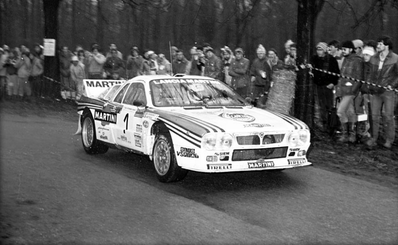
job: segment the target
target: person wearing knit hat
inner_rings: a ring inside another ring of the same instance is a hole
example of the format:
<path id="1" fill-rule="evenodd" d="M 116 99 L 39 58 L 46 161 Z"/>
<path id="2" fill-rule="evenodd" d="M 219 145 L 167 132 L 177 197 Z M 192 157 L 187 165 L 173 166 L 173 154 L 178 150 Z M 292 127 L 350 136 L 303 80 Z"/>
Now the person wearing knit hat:
<path id="1" fill-rule="evenodd" d="M 354 44 L 350 40 L 343 42 L 342 47 L 342 51 L 344 59 L 340 73 L 343 77 L 341 77 L 336 88 L 336 97 L 341 98 L 341 100 L 337 110 L 337 114 L 339 117 L 341 124 L 341 135 L 338 140 L 338 141 L 343 143 L 348 142 L 355 143 L 357 139 L 356 129 L 355 129 L 357 118 L 354 101 L 355 97 L 358 95 L 362 83 L 345 78 L 344 77 L 355 78 L 353 79 L 363 80 L 363 61 L 361 57 L 355 53 L 354 48 Z"/>
<path id="2" fill-rule="evenodd" d="M 327 73 L 326 72 L 340 73 L 339 67 L 337 61 L 334 57 L 327 53 L 327 44 L 324 42 L 319 42 L 316 46 L 316 54 L 311 58 L 310 67 L 318 68 L 323 71 L 316 70 L 312 70 L 313 81 L 315 85 L 316 96 L 319 106 L 320 122 L 319 122 L 324 131 L 333 134 L 335 129 L 336 125 L 329 125 L 329 113 L 332 109 L 334 104 L 334 98 L 333 89 L 336 84 L 337 86 L 338 77 Z"/>
<path id="3" fill-rule="evenodd" d="M 319 49 L 320 49 L 324 51 L 325 52 L 326 52 L 328 48 L 327 43 L 323 42 L 319 42 L 316 46 L 317 51 Z"/>
<path id="4" fill-rule="evenodd" d="M 268 93 L 271 86 L 272 71 L 267 61 L 266 56 L 266 51 L 264 47 L 260 44 L 257 49 L 257 57 L 252 63 L 250 70 L 251 80 L 252 84 L 251 88 L 252 92 L 248 91 L 251 96 L 251 100 L 256 103 L 261 97 L 262 103 L 265 105 L 267 98 Z"/>

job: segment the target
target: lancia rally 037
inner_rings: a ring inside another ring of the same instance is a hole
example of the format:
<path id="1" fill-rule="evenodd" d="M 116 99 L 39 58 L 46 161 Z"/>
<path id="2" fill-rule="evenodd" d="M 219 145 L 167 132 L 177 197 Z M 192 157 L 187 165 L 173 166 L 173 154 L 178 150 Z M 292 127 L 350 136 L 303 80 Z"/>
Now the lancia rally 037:
<path id="1" fill-rule="evenodd" d="M 82 143 L 85 151 L 90 154 L 104 153 L 111 147 L 138 154 L 147 155 L 152 162 L 158 178 L 161 182 L 171 182 L 183 179 L 189 171 L 208 173 L 273 170 L 281 170 L 312 165 L 306 157 L 310 144 L 310 132 L 307 125 L 294 117 L 254 107 L 227 85 L 217 80 L 201 76 L 184 76 L 178 77 L 153 75 L 151 76 L 139 76 L 127 81 L 83 80 L 86 96 L 82 96 L 78 102 L 78 111 L 80 118 Z"/>

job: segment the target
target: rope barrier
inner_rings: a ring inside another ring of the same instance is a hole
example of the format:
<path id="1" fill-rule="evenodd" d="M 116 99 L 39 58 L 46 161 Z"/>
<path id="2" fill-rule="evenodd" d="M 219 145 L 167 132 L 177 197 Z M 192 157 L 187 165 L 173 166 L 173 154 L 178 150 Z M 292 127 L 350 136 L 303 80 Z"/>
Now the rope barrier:
<path id="1" fill-rule="evenodd" d="M 313 67 L 309 67 L 311 73 L 312 69 L 318 71 L 331 75 L 332 75 L 347 79 L 357 82 L 361 82 L 361 83 L 376 87 L 385 89 L 385 90 L 389 91 L 393 91 L 397 93 L 398 93 L 398 89 L 393 89 L 389 87 L 387 87 L 372 83 L 368 82 L 367 82 L 363 80 L 358 79 L 343 75 L 335 73 L 328 71 Z"/>

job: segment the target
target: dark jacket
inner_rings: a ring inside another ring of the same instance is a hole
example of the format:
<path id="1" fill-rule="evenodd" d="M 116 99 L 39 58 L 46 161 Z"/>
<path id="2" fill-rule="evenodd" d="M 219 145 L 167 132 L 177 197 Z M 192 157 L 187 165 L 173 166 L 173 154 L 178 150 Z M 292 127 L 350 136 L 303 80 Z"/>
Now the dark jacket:
<path id="1" fill-rule="evenodd" d="M 255 80 L 254 85 L 264 87 L 265 91 L 269 91 L 271 79 L 272 79 L 272 72 L 271 68 L 268 63 L 266 58 L 262 59 L 256 58 L 253 62 L 250 70 L 250 74 L 251 76 L 255 76 Z M 263 71 L 266 73 L 266 77 L 264 79 L 261 75 L 261 71 Z"/>
<path id="2" fill-rule="evenodd" d="M 335 58 L 328 54 L 327 53 L 324 57 L 320 57 L 317 55 L 313 56 L 311 63 L 313 67 L 331 72 L 339 74 L 340 72 L 337 61 Z M 314 70 L 313 71 L 314 76 L 313 80 L 316 85 L 321 86 L 326 86 L 332 83 L 332 84 L 337 85 L 338 81 L 338 76 L 332 75 L 322 72 Z"/>
<path id="3" fill-rule="evenodd" d="M 363 65 L 364 63 L 363 69 L 364 77 L 364 81 L 368 81 L 368 79 L 370 75 L 370 62 L 364 62 Z M 369 93 L 369 89 L 371 85 L 365 84 L 364 83 L 361 87 L 361 93 L 363 94 L 367 94 Z"/>
<path id="4" fill-rule="evenodd" d="M 367 82 L 369 82 L 385 87 L 389 85 L 393 88 L 398 88 L 398 55 L 390 51 L 387 55 L 381 70 L 378 69 L 380 61 L 380 56 L 378 55 L 371 57 L 370 61 L 370 74 L 368 78 L 367 77 Z M 369 86 L 370 94 L 380 94 L 386 91 L 382 88 L 373 86 Z"/>
<path id="5" fill-rule="evenodd" d="M 238 60 L 236 58 L 232 60 L 232 61 L 229 68 L 229 74 L 232 78 L 231 83 L 233 88 L 237 88 L 244 87 L 248 86 L 250 84 L 249 69 L 250 62 L 249 60 L 245 58 L 240 58 L 242 59 Z"/>
<path id="6" fill-rule="evenodd" d="M 341 71 L 341 75 L 361 80 L 363 80 L 363 59 L 357 54 L 353 53 L 346 57 L 345 58 L 342 64 Z M 360 82 L 351 80 L 347 78 L 340 78 L 336 90 L 336 96 L 357 95 L 361 87 L 362 83 Z"/>

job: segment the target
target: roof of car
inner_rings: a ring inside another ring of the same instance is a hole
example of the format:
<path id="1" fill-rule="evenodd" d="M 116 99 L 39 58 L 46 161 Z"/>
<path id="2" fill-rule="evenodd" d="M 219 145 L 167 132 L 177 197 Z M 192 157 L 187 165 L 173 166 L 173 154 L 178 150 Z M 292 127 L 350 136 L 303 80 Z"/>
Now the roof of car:
<path id="1" fill-rule="evenodd" d="M 189 75 L 174 76 L 166 75 L 140 75 L 142 76 L 138 76 L 131 79 L 129 80 L 141 80 L 148 81 L 156 79 L 179 79 L 183 78 L 188 79 L 205 79 L 214 80 L 213 78 L 201 76 Z"/>

